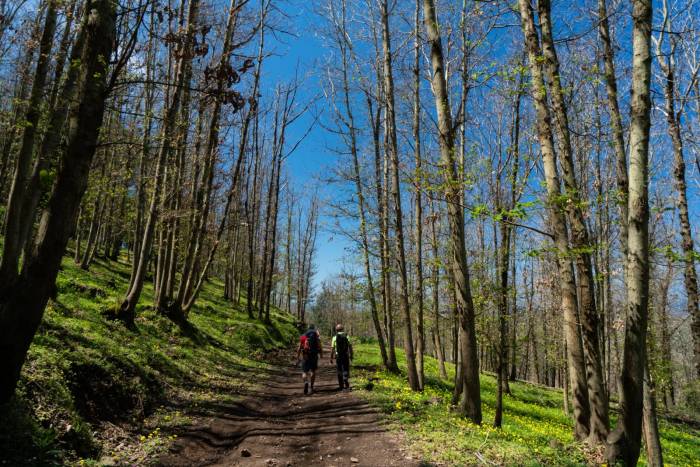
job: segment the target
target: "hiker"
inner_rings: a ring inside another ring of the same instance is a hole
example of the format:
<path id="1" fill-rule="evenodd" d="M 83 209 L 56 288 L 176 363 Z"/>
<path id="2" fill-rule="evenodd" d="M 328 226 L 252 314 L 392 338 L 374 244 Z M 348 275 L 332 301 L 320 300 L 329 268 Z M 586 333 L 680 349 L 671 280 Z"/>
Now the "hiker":
<path id="1" fill-rule="evenodd" d="M 319 356 L 323 357 L 323 349 L 321 344 L 320 335 L 314 324 L 310 324 L 308 330 L 301 336 L 297 354 L 297 360 L 303 357 L 302 372 L 302 378 L 304 382 L 304 394 L 312 394 L 313 392 L 315 379 Z"/>
<path id="2" fill-rule="evenodd" d="M 338 382 L 340 390 L 349 389 L 349 378 L 350 362 L 353 358 L 353 349 L 348 336 L 345 332 L 342 324 L 336 324 L 336 335 L 332 338 L 332 343 L 330 361 L 332 365 L 335 357 L 336 362 Z"/>

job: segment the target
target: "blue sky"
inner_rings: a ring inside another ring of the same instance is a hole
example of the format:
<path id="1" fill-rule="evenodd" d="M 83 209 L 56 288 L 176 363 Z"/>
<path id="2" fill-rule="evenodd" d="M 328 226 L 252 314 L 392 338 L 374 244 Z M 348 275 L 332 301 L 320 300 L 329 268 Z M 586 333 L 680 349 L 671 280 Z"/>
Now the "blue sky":
<path id="1" fill-rule="evenodd" d="M 298 100 L 304 102 L 317 98 L 321 89 L 319 75 L 313 70 L 323 70 L 318 65 L 323 62 L 324 55 L 330 53 L 324 47 L 315 31 L 321 26 L 321 20 L 313 10 L 313 1 L 291 0 L 286 2 L 282 6 L 286 14 L 293 15 L 288 18 L 289 30 L 294 32 L 296 37 L 289 35 L 279 35 L 272 42 L 275 55 L 269 58 L 263 66 L 263 86 L 265 91 L 270 92 L 276 83 L 291 80 L 298 63 L 300 77 L 304 75 L 304 82 Z M 319 178 L 335 166 L 337 162 L 335 154 L 328 148 L 337 145 L 336 138 L 319 125 L 315 125 L 298 149 L 287 161 L 287 166 L 297 191 L 308 193 L 318 190 L 321 199 L 333 198 L 336 187 L 323 183 L 319 183 Z M 332 233 L 327 227 L 330 220 L 322 215 L 320 220 L 322 224 L 318 234 L 316 263 L 317 273 L 314 281 L 317 285 L 325 278 L 339 272 L 342 268 L 342 260 L 349 243 L 346 239 Z M 290 130 L 288 141 L 292 144 L 302 137 L 313 121 L 313 113 L 309 112 L 306 116 L 298 120 Z M 321 111 L 326 107 L 321 97 L 314 111 Z"/>
<path id="2" fill-rule="evenodd" d="M 321 91 L 321 74 L 325 68 L 324 62 L 330 52 L 324 45 L 318 33 L 325 27 L 324 20 L 314 11 L 318 0 L 287 0 L 277 5 L 288 16 L 282 23 L 295 35 L 279 34 L 267 38 L 273 46 L 274 55 L 265 62 L 263 72 L 263 91 L 269 93 L 277 83 L 291 80 L 298 65 L 299 75 L 304 77 L 304 84 L 298 97 L 303 102 L 318 98 Z M 321 199 L 337 199 L 342 196 L 342 188 L 319 180 L 337 166 L 337 156 L 332 149 L 340 145 L 337 137 L 327 131 L 320 125 L 316 125 L 287 163 L 296 190 L 310 193 L 317 189 Z M 347 239 L 330 231 L 328 227 L 333 220 L 328 216 L 322 216 L 317 243 L 318 249 L 316 259 L 317 274 L 314 282 L 318 284 L 325 278 L 343 270 L 343 258 L 347 256 L 346 250 L 352 245 Z M 595 29 L 590 27 L 590 13 L 574 9 L 568 16 L 559 11 L 555 12 L 555 25 L 558 35 L 566 36 L 571 34 L 570 28 L 578 29 L 583 28 L 592 42 L 597 40 Z M 629 63 L 630 44 L 624 40 L 628 35 L 629 19 L 625 18 L 615 23 L 622 49 L 618 51 L 618 59 L 623 66 L 619 69 L 623 112 L 627 114 L 627 67 Z M 687 147 L 688 172 L 690 207 L 694 223 L 697 227 L 698 207 L 694 178 L 697 174 L 691 160 L 694 148 Z M 303 135 L 313 120 L 311 111 L 291 128 L 288 141 L 293 142 Z M 514 18 L 506 16 L 504 20 L 510 26 L 495 32 L 505 40 L 495 42 L 504 47 L 512 38 L 511 34 L 519 34 L 517 21 L 506 21 Z M 653 131 L 656 137 L 662 140 L 666 138 L 665 122 L 656 114 Z M 320 111 L 329 107 L 320 96 L 315 110 Z M 669 147 L 656 141 L 655 151 L 667 151 Z M 662 104 L 662 97 L 656 94 L 654 103 L 658 106 Z M 491 51 L 497 57 L 501 52 Z M 666 168 L 660 167 L 662 175 Z M 480 105 L 477 101 L 470 105 Z M 560 47 L 570 46 L 563 43 Z M 628 13 L 624 10 L 620 14 Z"/>

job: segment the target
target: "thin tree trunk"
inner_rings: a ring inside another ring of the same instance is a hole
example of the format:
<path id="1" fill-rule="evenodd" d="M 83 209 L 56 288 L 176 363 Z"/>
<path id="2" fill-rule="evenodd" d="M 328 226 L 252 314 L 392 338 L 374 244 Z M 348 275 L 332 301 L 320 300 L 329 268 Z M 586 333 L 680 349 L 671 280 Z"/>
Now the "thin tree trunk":
<path id="1" fill-rule="evenodd" d="M 382 28 L 382 39 L 384 54 L 383 64 L 386 112 L 385 118 L 389 144 L 387 150 L 391 163 L 392 193 L 395 220 L 396 244 L 396 256 L 399 278 L 399 292 L 400 306 L 404 320 L 405 332 L 404 347 L 409 385 L 413 391 L 421 390 L 413 343 L 413 333 L 409 299 L 407 269 L 403 223 L 403 218 L 399 169 L 399 161 L 395 110 L 393 72 L 392 67 L 392 55 L 389 26 L 388 0 L 384 0 L 381 4 Z"/>
<path id="2" fill-rule="evenodd" d="M 21 212 L 28 196 L 27 190 L 31 178 L 29 171 L 34 154 L 34 147 L 39 124 L 46 80 L 50 63 L 57 16 L 57 0 L 48 0 L 43 30 L 39 47 L 39 54 L 27 110 L 22 123 L 23 131 L 5 215 L 5 223 L 3 253 L 0 262 L 0 282 L 7 282 L 16 274 L 23 246 L 28 233 L 24 225 L 34 218 L 33 213 Z"/>
<path id="3" fill-rule="evenodd" d="M 346 125 L 350 140 L 350 150 L 352 157 L 358 214 L 360 221 L 360 234 L 362 246 L 365 274 L 367 281 L 367 290 L 366 294 L 370 305 L 370 311 L 376 334 L 384 368 L 390 369 L 389 361 L 384 336 L 379 316 L 371 267 L 369 238 L 367 230 L 365 199 L 363 190 L 357 144 L 357 138 L 355 122 L 350 100 L 350 86 L 348 76 L 348 53 L 349 45 L 346 38 L 346 2 L 342 1 L 342 27 L 338 39 L 343 65 L 342 71 L 343 83 L 343 97 L 347 121 Z"/>
<path id="4" fill-rule="evenodd" d="M 431 224 L 432 270 L 433 316 L 434 320 L 433 329 L 434 340 L 438 362 L 438 366 L 440 378 L 447 380 L 447 374 L 445 364 L 445 357 L 442 345 L 440 330 L 440 316 L 439 312 L 440 308 L 440 260 L 438 246 L 438 241 L 436 225 L 437 219 L 437 214 L 435 210 L 433 201 L 430 199 L 431 213 Z"/>
<path id="5" fill-rule="evenodd" d="M 569 123 L 559 69 L 559 63 L 554 42 L 551 23 L 551 0 L 538 0 L 542 41 L 542 50 L 545 61 L 545 69 L 551 91 L 551 102 L 554 113 L 554 128 L 557 138 L 566 197 L 571 200 L 566 203 L 571 229 L 571 243 L 575 253 L 579 295 L 579 318 L 581 322 L 590 413 L 588 442 L 593 445 L 604 443 L 608 433 L 608 400 L 604 385 L 600 347 L 598 313 L 596 308 L 592 261 L 590 251 L 592 245 L 581 207 L 582 200 L 576 176 L 569 130 Z"/>
<path id="6" fill-rule="evenodd" d="M 662 371 L 664 376 L 665 386 L 663 389 L 663 395 L 664 405 L 667 410 L 675 405 L 674 381 L 670 338 L 668 299 L 669 290 L 673 276 L 673 268 L 672 259 L 668 258 L 666 275 L 663 279 L 659 293 L 661 299 L 661 303 L 659 307 L 659 321 L 661 342 L 660 343 L 661 349 Z"/>
<path id="7" fill-rule="evenodd" d="M 386 333 L 387 357 L 387 369 L 392 372 L 398 373 L 398 365 L 395 350 L 393 334 L 393 327 L 391 321 L 391 311 L 392 307 L 389 266 L 389 244 L 387 224 L 388 220 L 388 212 L 387 199 L 384 192 L 386 187 L 382 182 L 380 139 L 381 106 L 377 106 L 376 115 L 373 109 L 371 96 L 367 93 L 367 100 L 368 114 L 372 127 L 372 136 L 374 156 L 375 180 L 375 190 L 379 209 L 378 220 L 381 282 L 379 287 L 382 297 L 382 306 L 384 322 L 384 329 Z"/>
<path id="8" fill-rule="evenodd" d="M 502 424 L 504 382 L 506 379 L 508 349 L 507 342 L 507 338 L 508 328 L 507 324 L 508 306 L 508 271 L 510 263 L 510 228 L 506 222 L 500 222 L 500 234 L 501 240 L 500 250 L 497 255 L 498 261 L 498 265 L 497 269 L 499 284 L 498 316 L 499 330 L 498 361 L 497 370 L 496 405 L 495 407 L 494 427 L 500 428 Z M 496 195 L 500 197 L 500 193 Z"/>
<path id="9" fill-rule="evenodd" d="M 699 297 L 697 273 L 695 267 L 695 255 L 692 228 L 690 221 L 687 193 L 686 172 L 683 143 L 680 120 L 682 109 L 677 109 L 674 101 L 676 97 L 676 85 L 674 51 L 674 45 L 669 57 L 665 59 L 659 44 L 657 48 L 657 53 L 664 76 L 664 86 L 665 110 L 669 136 L 672 143 L 674 158 L 673 174 L 677 193 L 677 201 L 684 266 L 684 282 L 687 298 L 686 307 L 688 314 L 691 318 L 691 331 L 694 347 L 693 353 L 696 377 L 700 378 L 700 308 L 698 304 Z M 670 27 L 669 20 L 665 19 L 665 27 Z M 660 34 L 666 34 L 665 30 Z"/>
<path id="10" fill-rule="evenodd" d="M 424 364 L 425 342 L 424 319 L 424 295 L 423 262 L 422 258 L 423 252 L 423 205 L 422 192 L 423 186 L 422 181 L 422 162 L 420 132 L 420 40 L 419 36 L 420 30 L 420 3 L 416 1 L 414 25 L 414 65 L 413 69 L 414 85 L 413 124 L 413 132 L 415 160 L 415 252 L 416 286 L 417 330 L 417 348 L 416 363 L 420 390 L 424 389 Z"/>
<path id="11" fill-rule="evenodd" d="M 569 259 L 568 232 L 567 222 L 563 210 L 558 201 L 561 195 L 561 188 L 553 139 L 547 94 L 544 82 L 540 57 L 542 56 L 532 8 L 528 0 L 519 0 L 519 6 L 525 38 L 532 83 L 533 95 L 537 117 L 537 131 L 543 160 L 547 189 L 547 202 L 551 223 L 554 229 L 554 241 L 557 252 L 557 264 L 559 273 L 565 336 L 568 350 L 567 356 L 571 386 L 573 393 L 574 423 L 574 434 L 577 439 L 585 439 L 589 434 L 590 410 L 586 377 L 585 361 L 578 324 L 577 299 L 573 267 Z"/>
<path id="12" fill-rule="evenodd" d="M 155 184 L 151 198 L 149 209 L 139 252 L 139 262 L 124 298 L 117 313 L 118 317 L 128 325 L 132 326 L 135 316 L 135 309 L 143 288 L 147 269 L 150 259 L 155 227 L 158 216 L 158 207 L 164 180 L 165 165 L 172 150 L 176 120 L 185 86 L 189 86 L 189 83 L 185 83 L 185 77 L 189 75 L 190 62 L 189 53 L 181 53 L 177 62 L 172 100 L 166 108 L 161 133 L 161 145 L 156 163 Z M 191 0 L 187 15 L 187 33 L 181 51 L 189 47 L 195 31 L 198 13 L 199 0 Z"/>

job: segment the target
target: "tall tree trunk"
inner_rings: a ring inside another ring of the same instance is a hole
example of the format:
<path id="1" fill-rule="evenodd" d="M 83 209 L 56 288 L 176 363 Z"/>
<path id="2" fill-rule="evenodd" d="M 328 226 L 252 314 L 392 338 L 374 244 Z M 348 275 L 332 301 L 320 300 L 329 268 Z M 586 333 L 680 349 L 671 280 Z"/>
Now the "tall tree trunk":
<path id="1" fill-rule="evenodd" d="M 291 190 L 288 188 L 287 195 L 287 216 L 286 255 L 285 259 L 286 265 L 286 297 L 285 301 L 286 305 L 286 311 L 291 314 L 292 310 L 291 305 L 292 301 L 292 288 L 293 276 L 292 267 L 293 257 L 292 249 L 293 251 L 292 230 L 292 220 L 293 202 Z"/>
<path id="2" fill-rule="evenodd" d="M 660 345 L 661 349 L 662 370 L 664 382 L 663 393 L 664 406 L 667 410 L 675 405 L 675 400 L 673 370 L 671 348 L 671 333 L 669 327 L 669 314 L 668 299 L 669 291 L 673 277 L 673 270 L 672 257 L 667 259 L 666 274 L 662 281 L 659 293 L 661 301 L 659 308 Z"/>
<path id="3" fill-rule="evenodd" d="M 592 262 L 590 250 L 593 247 L 581 207 L 582 199 L 577 181 L 570 138 L 569 123 L 559 69 L 559 63 L 554 43 L 551 22 L 551 0 L 538 0 L 542 41 L 542 50 L 545 61 L 545 68 L 551 91 L 551 102 L 555 117 L 555 128 L 560 155 L 566 197 L 571 200 L 566 203 L 571 229 L 571 243 L 575 253 L 579 295 L 579 318 L 581 322 L 587 381 L 590 412 L 589 433 L 588 441 L 593 445 L 604 443 L 608 433 L 608 400 L 604 385 L 599 334 L 599 319 L 596 307 Z"/>
<path id="4" fill-rule="evenodd" d="M 76 73 L 72 69 L 67 72 L 63 87 L 61 84 L 72 36 L 71 26 L 76 14 L 77 1 L 73 0 L 71 4 L 67 6 L 65 24 L 61 40 L 55 61 L 54 80 L 48 101 L 49 117 L 40 146 L 33 165 L 32 174 L 26 189 L 26 195 L 21 210 L 23 219 L 21 227 L 20 238 L 24 238 L 23 253 L 27 258 L 31 253 L 34 227 L 40 201 L 45 191 L 42 187 L 41 176 L 43 170 L 56 167 L 58 156 L 57 151 L 67 113 L 67 101 L 65 97 L 73 93 Z M 63 89 L 64 100 L 57 103 L 60 89 Z M 77 41 L 73 46 L 78 46 Z"/>
<path id="5" fill-rule="evenodd" d="M 649 211 L 648 196 L 648 162 L 651 103 L 650 95 L 651 65 L 652 56 L 650 48 L 652 17 L 652 5 L 650 0 L 633 0 L 633 54 L 630 140 L 629 187 L 628 203 L 629 215 L 628 221 L 627 296 L 628 305 L 625 330 L 625 341 L 622 366 L 620 404 L 621 412 L 616 429 L 609 435 L 606 456 L 611 464 L 621 461 L 628 465 L 636 465 L 640 453 L 643 400 L 643 388 L 648 307 L 649 275 L 649 253 L 648 230 Z"/>
<path id="6" fill-rule="evenodd" d="M 422 181 L 422 161 L 420 133 L 421 129 L 420 122 L 420 40 L 419 36 L 420 30 L 420 3 L 416 0 L 414 24 L 414 65 L 413 69 L 414 87 L 413 118 L 413 133 L 415 157 L 415 246 L 416 299 L 417 319 L 417 348 L 416 363 L 420 390 L 424 389 L 424 364 L 425 342 L 424 319 L 424 291 L 423 268 L 423 203 L 422 192 L 423 186 Z"/>
<path id="7" fill-rule="evenodd" d="M 133 234 L 133 257 L 130 280 L 130 284 L 134 280 L 140 263 L 141 241 L 143 237 L 143 218 L 146 200 L 146 176 L 148 161 L 150 154 L 151 134 L 153 121 L 154 91 L 152 81 L 152 77 L 155 64 L 154 35 L 151 36 L 146 57 L 146 81 L 144 89 L 144 115 L 143 130 L 137 170 L 138 174 L 136 185 L 136 213 Z M 150 26 L 152 30 L 155 26 L 155 5 L 152 5 Z"/>
<path id="8" fill-rule="evenodd" d="M 39 47 L 39 53 L 27 110 L 22 123 L 23 131 L 5 215 L 5 223 L 3 253 L 0 262 L 0 282 L 9 282 L 16 273 L 23 245 L 26 239 L 22 237 L 23 232 L 27 236 L 27 230 L 23 226 L 34 219 L 34 213 L 21 212 L 28 194 L 27 190 L 30 179 L 30 168 L 34 153 L 35 142 L 41 115 L 41 109 L 51 56 L 57 16 L 57 0 L 48 0 L 43 30 Z"/>
<path id="9" fill-rule="evenodd" d="M 614 49 L 610 36 L 608 16 L 606 5 L 606 0 L 598 0 L 599 33 L 603 47 L 604 71 L 610 119 L 613 135 L 613 146 L 615 154 L 616 178 L 619 199 L 617 203 L 620 211 L 620 239 L 623 257 L 627 257 L 627 226 L 628 210 L 626 197 L 628 192 L 627 157 L 625 153 L 623 126 L 617 95 L 617 83 L 614 62 Z"/>
<path id="10" fill-rule="evenodd" d="M 268 274 L 266 279 L 265 292 L 263 299 L 265 313 L 264 314 L 264 322 L 270 325 L 271 321 L 270 315 L 271 301 L 271 296 L 274 285 L 273 281 L 276 267 L 277 239 L 277 230 L 279 203 L 280 181 L 282 166 L 284 143 L 284 130 L 280 142 L 279 154 L 277 156 L 276 178 L 274 186 L 274 194 L 271 233 L 271 249 L 270 253 Z M 286 126 L 287 122 L 283 122 L 283 125 Z"/>
<path id="11" fill-rule="evenodd" d="M 506 394 L 512 395 L 509 382 L 517 380 L 517 361 L 516 356 L 518 351 L 517 344 L 517 274 L 517 240 L 516 231 L 511 228 L 511 240 L 513 253 L 511 255 L 511 273 L 510 282 L 512 283 L 510 296 L 511 298 L 511 308 L 510 343 L 509 347 L 510 361 L 510 368 L 508 376 L 505 381 L 505 388 Z M 513 186 L 512 191 L 515 195 L 515 187 Z M 514 176 L 511 180 L 517 180 Z M 517 178 L 517 172 L 513 172 L 515 173 Z M 513 202 L 512 206 L 516 205 Z"/>
<path id="12" fill-rule="evenodd" d="M 511 246 L 513 234 L 509 210 L 514 208 L 519 197 L 517 187 L 520 159 L 519 147 L 520 129 L 520 111 L 522 79 L 522 74 L 519 74 L 510 132 L 510 142 L 508 152 L 511 160 L 511 167 L 509 175 L 510 183 L 510 199 L 507 206 L 503 206 L 501 199 L 501 175 L 504 171 L 499 172 L 496 191 L 496 211 L 502 218 L 499 226 L 500 240 L 500 247 L 496 253 L 499 288 L 498 310 L 499 322 L 499 336 L 496 405 L 494 421 L 494 427 L 501 427 L 502 421 L 503 399 L 503 392 L 510 394 L 510 389 L 508 383 L 508 353 L 515 353 L 515 324 L 514 320 L 516 303 L 515 296 L 515 287 L 513 287 L 513 294 L 509 294 L 509 284 L 508 271 L 511 261 Z M 507 342 L 509 331 L 508 320 L 513 329 L 510 350 Z M 509 315 L 508 304 L 510 296 L 513 295 L 511 314 Z M 513 285 L 515 285 L 515 266 L 513 266 L 512 277 Z M 515 367 L 515 359 L 513 355 L 513 374 Z"/>
<path id="13" fill-rule="evenodd" d="M 507 340 L 508 328 L 507 330 L 508 308 L 508 271 L 510 263 L 510 228 L 506 222 L 500 222 L 500 250 L 497 254 L 498 265 L 497 270 L 499 285 L 498 316 L 499 334 L 497 374 L 496 401 L 494 421 L 494 427 L 500 428 L 502 424 L 503 404 L 503 391 L 506 378 L 508 349 Z M 496 195 L 500 197 L 500 193 Z"/>
<path id="14" fill-rule="evenodd" d="M 380 268 L 381 283 L 379 287 L 382 297 L 382 306 L 387 347 L 387 369 L 392 372 L 398 372 L 398 365 L 396 357 L 391 319 L 391 295 L 389 265 L 389 244 L 387 222 L 388 224 L 388 211 L 387 200 L 384 192 L 386 187 L 382 182 L 380 134 L 381 106 L 377 106 L 376 115 L 373 109 L 372 98 L 367 92 L 367 99 L 368 115 L 371 122 L 374 157 L 374 164 L 375 188 L 379 212 L 378 217 Z"/>
<path id="15" fill-rule="evenodd" d="M 190 0 L 187 16 L 187 30 L 185 39 L 178 53 L 179 58 L 176 67 L 173 96 L 171 102 L 166 106 L 161 135 L 161 145 L 156 163 L 155 183 L 151 197 L 149 209 L 139 250 L 139 262 L 132 280 L 129 285 L 127 292 L 116 315 L 128 325 L 132 326 L 135 316 L 135 310 L 144 285 L 146 273 L 150 260 L 155 228 L 158 216 L 158 208 L 163 184 L 166 163 L 173 148 L 174 134 L 177 116 L 180 110 L 180 105 L 185 86 L 190 86 L 185 81 L 185 77 L 189 75 L 191 55 L 189 51 L 196 27 L 198 12 L 199 0 Z"/>
<path id="16" fill-rule="evenodd" d="M 341 50 L 343 87 L 343 99 L 347 121 L 346 125 L 350 140 L 350 152 L 352 157 L 354 181 L 357 198 L 357 206 L 360 223 L 360 233 L 365 273 L 367 281 L 367 290 L 366 294 L 370 305 L 370 311 L 376 334 L 383 364 L 386 368 L 390 368 L 383 330 L 380 322 L 373 278 L 371 270 L 370 249 L 369 237 L 367 230 L 365 199 L 361 176 L 361 171 L 358 153 L 355 121 L 350 99 L 350 85 L 348 77 L 348 53 L 350 46 L 347 41 L 346 28 L 346 1 L 342 0 L 342 26 L 338 34 L 338 43 Z"/>
<path id="17" fill-rule="evenodd" d="M 440 166 L 445 178 L 445 196 L 448 206 L 448 216 L 450 228 L 450 244 L 452 272 L 456 294 L 456 303 L 460 321 L 460 340 L 464 389 L 462 396 L 461 409 L 462 413 L 476 424 L 480 424 L 482 419 L 477 346 L 475 324 L 475 315 L 469 280 L 469 271 L 466 257 L 464 224 L 463 191 L 455 159 L 455 140 L 446 79 L 441 37 L 439 32 L 434 0 L 423 0 L 423 6 L 425 26 L 431 49 L 432 82 L 438 119 L 440 155 Z"/>
<path id="18" fill-rule="evenodd" d="M 573 393 L 574 417 L 574 434 L 577 439 L 585 439 L 589 434 L 590 410 L 586 377 L 585 361 L 578 322 L 576 287 L 573 268 L 569 256 L 567 221 L 559 201 L 561 190 L 553 139 L 550 116 L 540 57 L 542 56 L 532 8 L 529 0 L 519 0 L 519 6 L 531 74 L 533 94 L 537 118 L 537 131 L 543 160 L 547 189 L 547 202 L 549 214 L 554 231 L 554 241 L 557 252 L 557 264 L 559 273 L 565 336 L 568 350 L 568 361 L 570 380 Z"/>
<path id="19" fill-rule="evenodd" d="M 255 143 L 253 166 L 253 178 L 249 190 L 248 196 L 252 196 L 251 205 L 248 214 L 247 223 L 248 221 L 248 273 L 246 289 L 247 311 L 249 318 L 254 318 L 254 278 L 256 274 L 255 253 L 257 246 L 255 233 L 257 228 L 258 210 L 258 188 L 259 168 L 261 155 L 258 146 L 257 140 L 258 124 L 257 125 L 258 117 L 256 113 L 253 132 Z"/>
<path id="20" fill-rule="evenodd" d="M 8 401 L 14 392 L 30 344 L 42 318 L 45 306 L 53 288 L 68 239 L 73 230 L 81 199 L 87 185 L 88 174 L 97 143 L 105 107 L 107 69 L 115 36 L 116 2 L 104 0 L 88 0 L 86 8 L 90 15 L 85 15 L 81 28 L 81 47 L 72 51 L 72 63 L 79 59 L 78 88 L 81 101 L 71 104 L 66 135 L 66 147 L 56 181 L 40 226 L 32 256 L 25 261 L 21 273 L 0 286 L 0 352 L 4 356 L 0 363 L 0 404 Z"/>
<path id="21" fill-rule="evenodd" d="M 695 255 L 692 228 L 690 221 L 687 194 L 686 172 L 680 118 L 682 114 L 682 103 L 680 110 L 675 106 L 676 92 L 675 61 L 674 54 L 675 44 L 671 48 L 670 57 L 665 58 L 659 45 L 656 50 L 664 77 L 664 87 L 665 111 L 669 136 L 672 142 L 674 159 L 673 173 L 677 195 L 677 205 L 680 224 L 681 244 L 683 252 L 684 272 L 684 282 L 687 298 L 686 306 L 688 314 L 691 318 L 691 330 L 694 346 L 693 352 L 696 377 L 700 378 L 700 308 L 698 304 L 699 297 L 697 273 L 695 267 Z M 670 23 L 667 18 L 664 23 L 665 29 L 670 27 Z M 666 29 L 660 34 L 667 34 Z"/>
<path id="22" fill-rule="evenodd" d="M 464 389 L 463 365 L 462 364 L 461 347 L 460 342 L 462 338 L 460 331 L 460 318 L 459 309 L 457 303 L 456 290 L 454 283 L 453 275 L 451 273 L 452 303 L 453 325 L 453 334 L 452 338 L 453 350 L 453 362 L 455 366 L 455 371 L 454 388 L 451 403 L 452 406 L 457 406 Z"/>
<path id="23" fill-rule="evenodd" d="M 382 39 L 384 54 L 383 67 L 385 94 L 387 132 L 389 145 L 386 149 L 389 155 L 391 163 L 392 195 L 394 211 L 396 239 L 396 256 L 399 278 L 399 292 L 400 306 L 404 320 L 405 332 L 404 347 L 409 385 L 413 391 L 421 389 L 417 370 L 413 340 L 412 320 L 408 292 L 407 262 L 406 258 L 400 181 L 399 172 L 399 160 L 396 123 L 392 61 L 392 54 L 390 38 L 389 22 L 388 1 L 384 0 L 381 4 L 382 30 Z"/>

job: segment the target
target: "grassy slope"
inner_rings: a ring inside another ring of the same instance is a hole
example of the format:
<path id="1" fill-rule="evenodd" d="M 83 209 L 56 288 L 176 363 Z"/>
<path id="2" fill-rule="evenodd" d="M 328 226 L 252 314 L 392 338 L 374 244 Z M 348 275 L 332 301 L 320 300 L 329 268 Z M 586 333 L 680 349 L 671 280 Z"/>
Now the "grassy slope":
<path id="1" fill-rule="evenodd" d="M 495 403 L 495 378 L 490 375 L 481 374 L 481 392 L 484 423 L 478 427 L 449 410 L 453 384 L 439 380 L 436 360 L 428 356 L 425 365 L 427 387 L 423 393 L 414 393 L 409 390 L 404 377 L 377 370 L 360 370 L 354 386 L 362 389 L 359 393 L 381 407 L 388 415 L 393 427 L 403 432 L 413 451 L 427 461 L 459 465 L 493 462 L 500 465 L 581 465 L 597 453 L 584 452 L 581 445 L 573 442 L 571 421 L 562 411 L 562 392 L 526 383 L 511 383 L 512 396 L 504 396 L 504 427 L 500 430 L 492 428 Z M 700 432 L 687 426 L 672 424 L 662 420 L 660 423 L 664 460 L 667 465 L 700 465 Z M 357 344 L 355 366 L 367 368 L 379 367 L 381 360 L 376 344 Z M 448 373 L 453 380 L 454 370 L 452 365 L 448 365 Z M 371 379 L 373 384 L 370 391 L 367 383 Z M 404 354 L 397 349 L 401 361 Z"/>
<path id="2" fill-rule="evenodd" d="M 222 299 L 224 287 L 218 282 L 206 283 L 190 316 L 191 329 L 180 329 L 169 320 L 148 309 L 153 293 L 150 282 L 145 288 L 138 311 L 137 331 L 130 331 L 119 323 L 105 319 L 101 312 L 116 305 L 127 286 L 130 269 L 126 263 L 96 261 L 88 272 L 80 269 L 66 257 L 57 282 L 58 298 L 49 303 L 42 325 L 33 342 L 18 391 L 19 396 L 9 408 L 8 423 L 0 424 L 0 459 L 13 466 L 22 463 L 45 465 L 68 463 L 96 464 L 96 459 L 142 465 L 166 447 L 175 437 L 164 434 L 188 421 L 187 409 L 207 401 L 223 401 L 235 397 L 235 391 L 255 380 L 246 373 L 262 365 L 256 358 L 266 350 L 288 345 L 296 334 L 291 316 L 272 311 L 273 326 L 265 326 Z"/>

